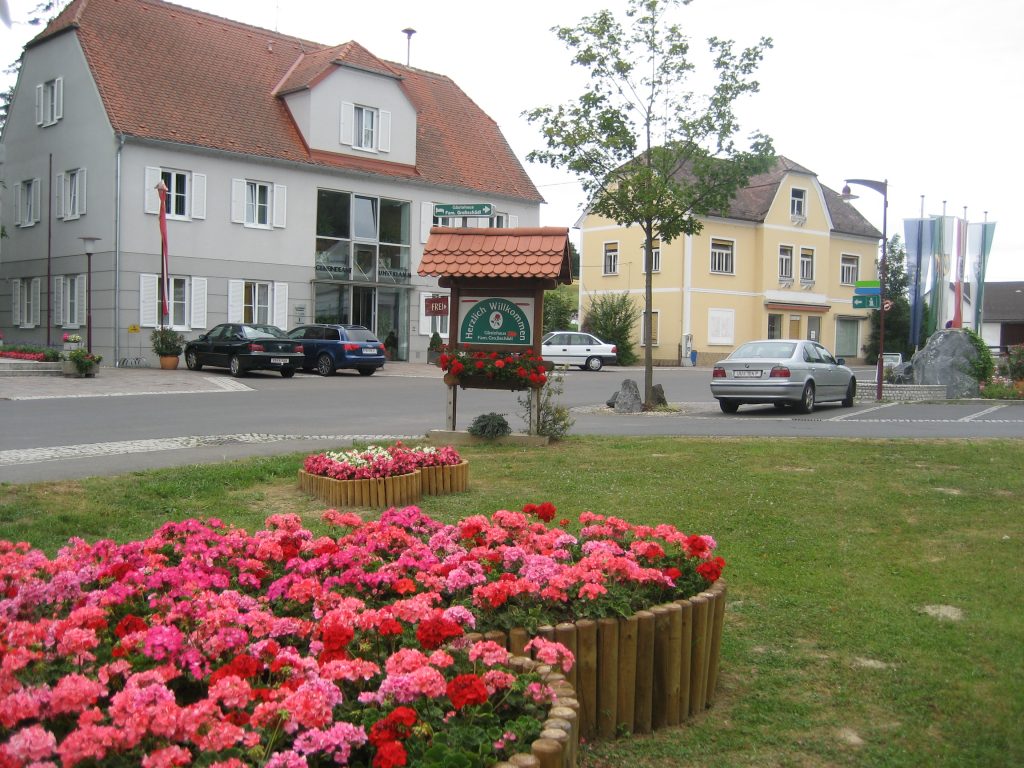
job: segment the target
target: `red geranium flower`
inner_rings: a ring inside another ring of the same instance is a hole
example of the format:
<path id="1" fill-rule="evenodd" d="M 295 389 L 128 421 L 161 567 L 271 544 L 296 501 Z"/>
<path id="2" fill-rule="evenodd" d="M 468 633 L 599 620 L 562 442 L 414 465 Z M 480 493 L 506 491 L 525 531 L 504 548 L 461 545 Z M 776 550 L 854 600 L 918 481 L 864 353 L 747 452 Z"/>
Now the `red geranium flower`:
<path id="1" fill-rule="evenodd" d="M 460 710 L 469 705 L 484 703 L 488 697 L 486 686 L 482 679 L 474 674 L 462 674 L 449 681 L 446 688 L 446 693 L 456 710 Z"/>

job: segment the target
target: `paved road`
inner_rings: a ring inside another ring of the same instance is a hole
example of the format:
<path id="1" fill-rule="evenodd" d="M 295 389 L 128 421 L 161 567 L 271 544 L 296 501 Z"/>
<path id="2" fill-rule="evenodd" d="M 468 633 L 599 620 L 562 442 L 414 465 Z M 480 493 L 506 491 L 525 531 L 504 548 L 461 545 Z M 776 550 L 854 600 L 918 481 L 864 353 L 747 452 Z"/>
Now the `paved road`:
<path id="1" fill-rule="evenodd" d="M 353 440 L 415 439 L 429 430 L 444 427 L 445 389 L 435 366 L 392 362 L 372 378 L 345 373 L 329 378 L 302 374 L 288 381 L 273 373 L 256 373 L 239 380 L 213 368 L 201 372 L 103 368 L 95 379 L 33 378 L 0 378 L 0 481 L 30 482 L 208 462 L 293 451 L 311 451 L 351 444 Z M 744 406 L 737 415 L 723 415 L 708 392 L 708 369 L 658 368 L 654 375 L 678 410 L 671 414 L 614 415 L 603 404 L 627 377 L 642 382 L 643 369 L 610 367 L 598 373 L 575 371 L 565 372 L 562 402 L 572 410 L 574 434 L 805 437 L 1024 437 L 1024 404 L 972 401 L 959 403 L 895 404 L 859 403 L 851 409 L 827 405 L 808 415 L 777 411 L 771 407 Z M 504 412 L 514 429 L 524 428 L 516 395 L 507 392 L 459 390 L 459 427 L 465 427 L 479 412 Z M 863 370 L 858 375 L 868 379 L 873 371 Z"/>

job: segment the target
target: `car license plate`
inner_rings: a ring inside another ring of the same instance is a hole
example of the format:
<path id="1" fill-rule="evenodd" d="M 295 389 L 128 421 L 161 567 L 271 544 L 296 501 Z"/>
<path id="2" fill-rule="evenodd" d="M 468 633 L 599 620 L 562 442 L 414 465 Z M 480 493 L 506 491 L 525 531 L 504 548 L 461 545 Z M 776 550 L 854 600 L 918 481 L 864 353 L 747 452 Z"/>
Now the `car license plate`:
<path id="1" fill-rule="evenodd" d="M 271 358 L 271 363 L 279 365 L 287 365 L 290 361 L 286 358 Z"/>
<path id="2" fill-rule="evenodd" d="M 762 374 L 762 370 L 738 370 L 733 373 L 735 378 L 760 378 Z"/>
<path id="3" fill-rule="evenodd" d="M 372 348 L 363 348 L 361 352 L 365 355 L 372 355 L 376 354 L 377 350 Z"/>

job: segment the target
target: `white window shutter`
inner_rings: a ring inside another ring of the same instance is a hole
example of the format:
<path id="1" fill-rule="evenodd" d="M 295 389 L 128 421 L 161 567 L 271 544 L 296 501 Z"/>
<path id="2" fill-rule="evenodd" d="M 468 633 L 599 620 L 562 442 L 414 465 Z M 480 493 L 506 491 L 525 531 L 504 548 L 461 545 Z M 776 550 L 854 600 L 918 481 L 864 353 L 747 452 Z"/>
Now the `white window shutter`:
<path id="1" fill-rule="evenodd" d="M 15 225 L 20 227 L 23 223 L 22 219 L 24 215 L 22 208 L 23 185 L 20 182 L 14 185 L 15 209 Z"/>
<path id="2" fill-rule="evenodd" d="M 41 126 L 43 123 L 43 85 L 41 84 L 36 86 L 35 93 L 35 122 L 37 126 Z"/>
<path id="3" fill-rule="evenodd" d="M 55 217 L 58 219 L 63 219 L 65 215 L 65 201 L 67 196 L 65 186 L 66 181 L 64 173 L 57 173 L 54 184 L 54 191 Z"/>
<path id="4" fill-rule="evenodd" d="M 339 142 L 344 145 L 348 146 L 352 146 L 354 141 L 354 104 L 350 102 L 341 102 L 340 123 L 340 135 Z"/>
<path id="5" fill-rule="evenodd" d="M 206 219 L 207 197 L 207 179 L 206 174 L 192 173 L 192 198 L 191 215 L 193 219 Z M 199 327 L 205 327 L 205 323 L 204 325 Z"/>
<path id="6" fill-rule="evenodd" d="M 275 282 L 273 287 L 274 289 L 274 324 L 283 330 L 287 330 L 288 320 L 288 283 L 280 282 Z"/>
<path id="7" fill-rule="evenodd" d="M 244 301 L 244 281 L 240 280 L 229 280 L 228 287 L 228 314 L 227 321 L 236 323 L 243 321 Z"/>
<path id="8" fill-rule="evenodd" d="M 231 186 L 231 221 L 234 223 L 245 223 L 246 193 L 246 184 L 245 179 L 232 179 Z M 229 322 L 238 322 L 238 320 L 229 320 Z"/>
<path id="9" fill-rule="evenodd" d="M 380 124 L 378 148 L 381 152 L 390 152 L 391 146 L 391 122 L 392 114 L 390 111 L 380 110 Z"/>
<path id="10" fill-rule="evenodd" d="M 147 167 L 145 168 L 144 191 L 144 211 L 148 214 L 159 214 L 160 206 L 159 195 L 156 188 L 161 179 L 161 169 L 158 167 Z"/>
<path id="11" fill-rule="evenodd" d="M 17 326 L 22 325 L 22 319 L 20 315 L 21 283 L 21 279 L 15 278 L 11 280 L 12 295 L 11 302 L 12 325 Z"/>
<path id="12" fill-rule="evenodd" d="M 39 325 L 40 321 L 40 310 L 41 278 L 32 278 L 30 289 L 32 297 L 32 309 L 30 321 L 33 327 Z"/>
<path id="13" fill-rule="evenodd" d="M 154 274 L 140 274 L 140 325 L 144 327 L 156 327 L 158 323 L 158 276 Z"/>
<path id="14" fill-rule="evenodd" d="M 63 115 L 63 77 L 59 77 L 55 79 L 54 89 L 55 87 L 55 112 L 54 116 L 55 120 L 60 120 Z"/>
<path id="15" fill-rule="evenodd" d="M 190 327 L 194 329 L 203 329 L 207 327 L 207 278 L 203 277 L 193 277 L 191 280 L 191 308 Z"/>
<path id="16" fill-rule="evenodd" d="M 423 202 L 421 205 L 421 242 L 425 244 L 428 240 L 433 221 L 434 202 Z"/>
<path id="17" fill-rule="evenodd" d="M 86 214 L 87 173 L 85 168 L 81 168 L 78 173 L 78 209 L 74 213 L 80 216 Z"/>
<path id="18" fill-rule="evenodd" d="M 50 298 L 53 322 L 54 326 L 63 326 L 65 321 L 64 314 L 65 305 L 64 292 L 65 276 L 55 276 L 53 279 L 52 290 L 52 294 Z"/>
<path id="19" fill-rule="evenodd" d="M 87 274 L 81 274 L 77 276 L 76 285 L 76 307 L 77 317 L 69 318 L 70 322 L 80 326 L 85 325 L 86 321 L 87 287 Z"/>
<path id="20" fill-rule="evenodd" d="M 286 226 L 287 204 L 287 187 L 284 185 L 274 184 L 273 189 L 273 203 L 272 226 L 276 228 L 283 228 Z"/>
<path id="21" fill-rule="evenodd" d="M 519 215 L 509 215 L 508 220 L 508 227 L 515 228 L 519 226 Z"/>
<path id="22" fill-rule="evenodd" d="M 31 224 L 38 223 L 40 219 L 41 199 L 41 180 L 37 178 L 33 180 L 32 190 L 33 198 L 33 218 Z"/>

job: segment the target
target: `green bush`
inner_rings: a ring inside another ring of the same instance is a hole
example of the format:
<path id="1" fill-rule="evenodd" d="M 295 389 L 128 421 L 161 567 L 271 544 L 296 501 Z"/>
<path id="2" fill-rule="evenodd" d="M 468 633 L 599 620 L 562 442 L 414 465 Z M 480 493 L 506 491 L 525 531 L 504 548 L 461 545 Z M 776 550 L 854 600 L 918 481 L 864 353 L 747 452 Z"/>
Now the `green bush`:
<path id="1" fill-rule="evenodd" d="M 969 328 L 962 329 L 966 334 L 977 354 L 974 360 L 969 361 L 966 373 L 976 380 L 980 385 L 990 382 L 995 372 L 995 362 L 987 345 L 979 335 Z"/>
<path id="2" fill-rule="evenodd" d="M 575 330 L 572 321 L 572 316 L 577 308 L 577 292 L 570 286 L 559 285 L 557 289 L 544 292 L 543 321 L 543 333 L 562 330 Z"/>
<path id="3" fill-rule="evenodd" d="M 641 309 L 626 292 L 619 294 L 602 294 L 590 296 L 581 326 L 583 330 L 592 333 L 604 341 L 616 345 L 618 352 L 618 361 L 620 365 L 628 366 L 634 364 L 638 359 L 634 343 L 634 333 L 641 315 Z"/>
<path id="4" fill-rule="evenodd" d="M 32 345 L 18 344 L 16 345 L 8 345 L 0 347 L 0 350 L 7 352 L 30 354 L 42 354 L 44 362 L 57 362 L 61 360 L 61 354 L 59 350 L 49 347 Z"/>
<path id="5" fill-rule="evenodd" d="M 177 356 L 181 354 L 185 341 L 184 336 L 170 328 L 157 328 L 152 331 L 151 336 L 151 344 L 154 353 L 159 356 Z"/>
<path id="6" fill-rule="evenodd" d="M 539 390 L 540 402 L 540 420 L 537 433 L 553 440 L 560 440 L 566 436 L 574 423 L 569 410 L 566 406 L 560 405 L 554 399 L 562 394 L 564 390 L 563 377 L 559 374 L 551 373 L 548 377 L 546 384 Z M 530 413 L 530 393 L 518 396 L 517 401 L 521 407 L 521 416 L 529 425 Z"/>
<path id="7" fill-rule="evenodd" d="M 91 353 L 84 349 L 80 348 L 71 351 L 67 353 L 67 359 L 72 362 L 79 373 L 87 373 L 95 365 L 99 365 L 103 357 L 97 354 Z"/>
<path id="8" fill-rule="evenodd" d="M 434 352 L 440 352 L 443 345 L 443 340 L 439 333 L 435 331 L 431 335 L 428 346 L 428 350 Z"/>
<path id="9" fill-rule="evenodd" d="M 1024 380 L 1024 344 L 1009 347 L 1006 357 L 1001 359 L 998 366 L 1001 374 L 1015 381 Z"/>
<path id="10" fill-rule="evenodd" d="M 478 415 L 467 430 L 469 434 L 478 437 L 488 439 L 493 439 L 510 435 L 512 430 L 505 417 L 501 414 L 491 412 Z"/>

